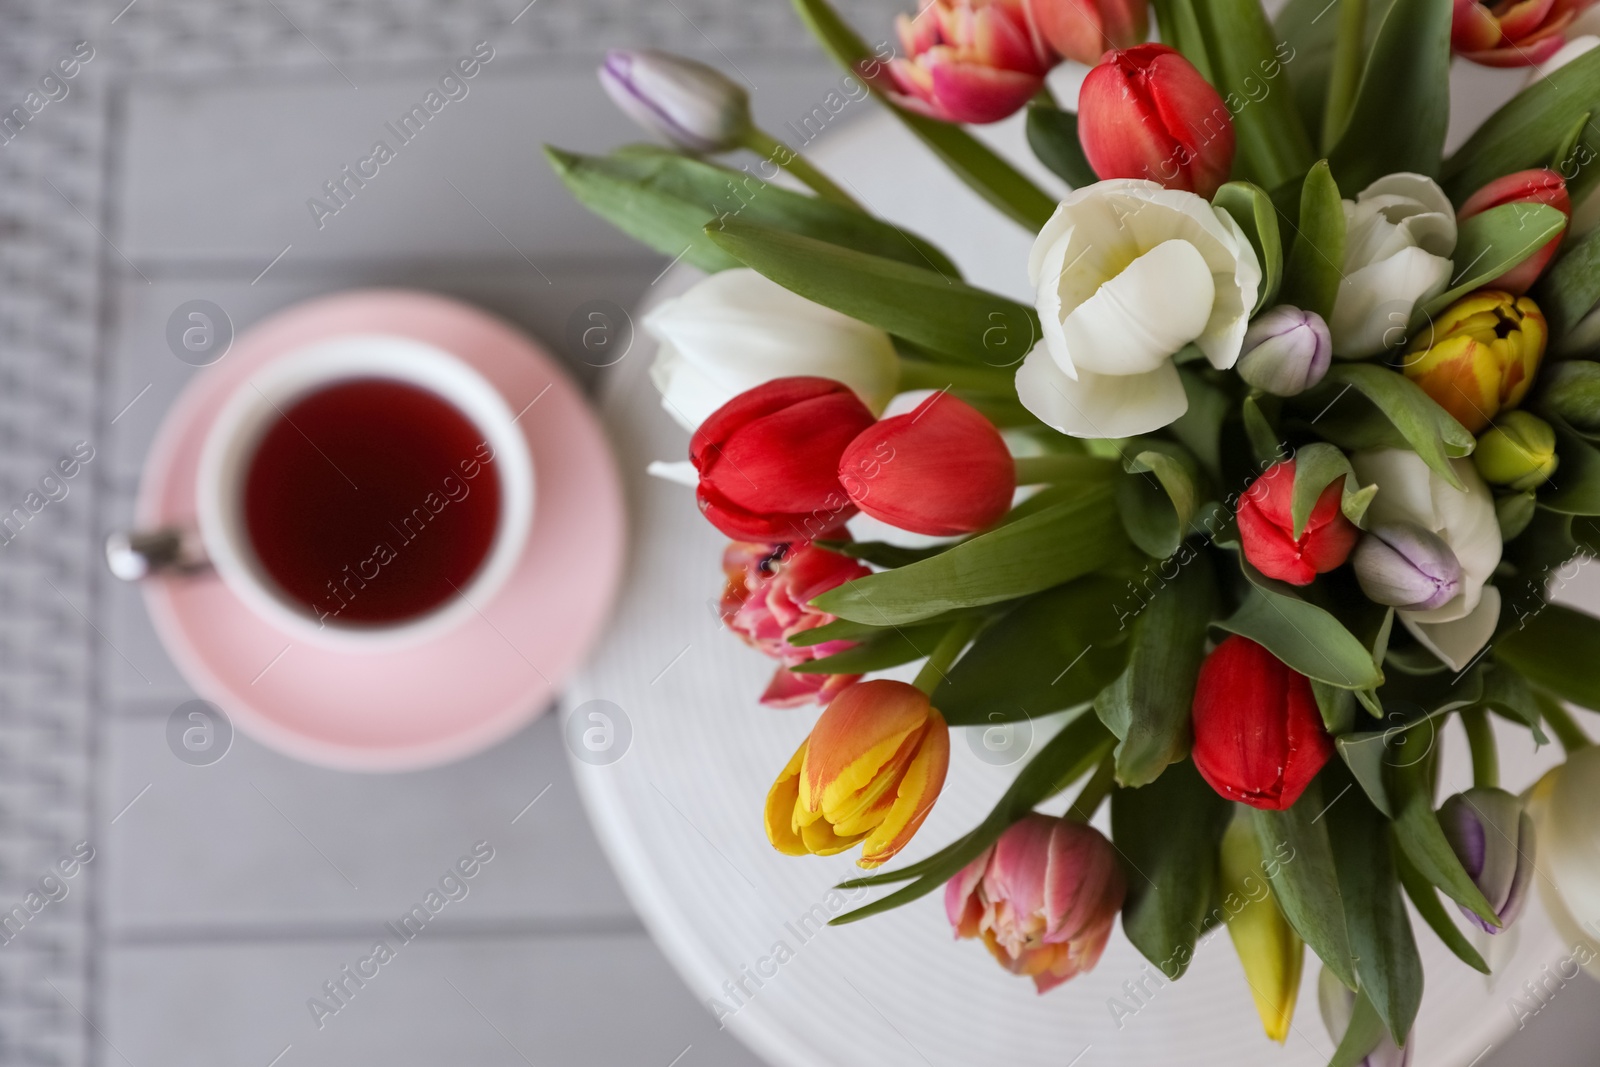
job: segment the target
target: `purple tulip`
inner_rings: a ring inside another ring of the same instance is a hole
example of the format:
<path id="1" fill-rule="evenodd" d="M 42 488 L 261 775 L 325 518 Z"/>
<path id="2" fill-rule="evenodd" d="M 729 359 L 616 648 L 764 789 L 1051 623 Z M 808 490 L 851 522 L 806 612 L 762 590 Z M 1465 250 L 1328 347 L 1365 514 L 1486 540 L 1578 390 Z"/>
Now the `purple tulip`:
<path id="1" fill-rule="evenodd" d="M 1324 1024 L 1335 1043 L 1342 1042 L 1354 1013 L 1356 994 L 1344 986 L 1332 972 L 1324 968 L 1321 972 L 1318 985 L 1318 1000 Z M 1410 1067 L 1414 1043 L 1408 1034 L 1405 1049 L 1399 1048 L 1388 1034 L 1384 1033 L 1374 1047 L 1357 1063 L 1356 1067 Z"/>
<path id="2" fill-rule="evenodd" d="M 1320 315 L 1288 305 L 1279 305 L 1264 312 L 1252 322 L 1243 340 L 1243 354 L 1236 365 L 1238 373 L 1249 384 L 1268 393 L 1280 396 L 1293 396 L 1319 383 L 1328 371 L 1331 360 L 1331 340 L 1328 326 Z"/>
<path id="3" fill-rule="evenodd" d="M 1363 592 L 1376 603 L 1412 611 L 1430 610 L 1448 603 L 1462 589 L 1463 569 L 1455 553 L 1440 536 L 1414 523 L 1395 523 L 1376 526 L 1363 537 L 1352 555 L 1353 566 Z"/>
<path id="4" fill-rule="evenodd" d="M 1482 892 L 1502 924 L 1497 928 L 1463 907 L 1462 912 L 1488 933 L 1498 933 L 1509 927 L 1525 907 L 1533 871 L 1535 836 L 1533 820 L 1517 797 L 1497 788 L 1474 788 L 1446 799 L 1437 816 L 1448 841 L 1467 873 Z"/>
<path id="5" fill-rule="evenodd" d="M 747 92 L 715 69 L 695 61 L 656 50 L 609 50 L 598 74 L 603 88 L 619 108 L 637 124 L 681 147 L 699 153 L 728 151 L 739 146 L 752 128 Z"/>

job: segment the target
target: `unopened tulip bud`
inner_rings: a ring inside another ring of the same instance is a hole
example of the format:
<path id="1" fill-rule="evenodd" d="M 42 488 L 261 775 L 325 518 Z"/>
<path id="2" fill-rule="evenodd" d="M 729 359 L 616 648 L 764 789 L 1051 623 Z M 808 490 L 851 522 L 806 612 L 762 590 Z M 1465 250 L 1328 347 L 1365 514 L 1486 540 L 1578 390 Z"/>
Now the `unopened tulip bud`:
<path id="1" fill-rule="evenodd" d="M 1322 490 L 1298 538 L 1293 534 L 1292 503 L 1296 474 L 1296 461 L 1290 460 L 1273 465 L 1251 484 L 1238 506 L 1237 519 L 1242 549 L 1247 560 L 1265 575 L 1296 585 L 1309 585 L 1317 575 L 1344 564 L 1360 532 L 1341 511 L 1343 478 L 1334 479 Z"/>
<path id="2" fill-rule="evenodd" d="M 1318 988 L 1319 1006 L 1325 1027 L 1335 1043 L 1342 1043 L 1354 1015 L 1357 994 L 1350 990 L 1330 971 L 1324 966 L 1319 977 Z M 1414 1044 L 1409 1034 L 1404 1049 L 1399 1048 L 1387 1032 L 1382 1032 L 1371 1048 L 1366 1051 L 1363 1058 L 1355 1063 L 1355 1067 L 1410 1067 Z"/>
<path id="3" fill-rule="evenodd" d="M 1031 977 L 1040 994 L 1094 967 L 1103 951 L 1125 898 L 1126 882 L 1114 848 L 1098 830 L 1071 820 L 1032 812 L 1006 830 L 995 843 L 946 884 L 945 911 L 957 938 L 983 938 L 992 955 L 1012 973 Z"/>
<path id="4" fill-rule="evenodd" d="M 838 461 L 848 444 L 874 421 L 870 411 L 848 386 L 836 381 L 814 377 L 777 378 L 740 394 L 708 416 L 690 439 L 690 459 L 699 475 L 697 498 L 703 514 L 716 528 L 735 540 L 775 543 L 813 540 L 835 530 L 856 511 L 838 480 Z"/>
<path id="5" fill-rule="evenodd" d="M 1549 330 L 1544 315 L 1531 299 L 1494 290 L 1480 290 L 1451 305 L 1416 339 L 1402 366 L 1403 372 L 1471 433 L 1481 432 L 1504 409 L 1515 408 L 1526 395 L 1544 355 Z"/>
<path id="6" fill-rule="evenodd" d="M 1335 746 L 1326 731 L 1308 678 L 1290 669 L 1264 647 L 1237 634 L 1224 640 L 1206 659 L 1197 678 L 1193 707 L 1193 759 L 1198 771 L 1219 795 L 1266 811 L 1290 808 L 1333 754 Z"/>
<path id="7" fill-rule="evenodd" d="M 1250 818 L 1236 817 L 1225 832 L 1220 852 L 1219 895 L 1231 940 L 1240 959 L 1267 1037 L 1281 1044 L 1286 1043 L 1299 991 L 1304 959 L 1304 944 L 1277 906 L 1265 874 L 1261 849 Z"/>
<path id="8" fill-rule="evenodd" d="M 1557 209 L 1570 219 L 1572 212 L 1571 201 L 1562 176 L 1554 170 L 1544 168 L 1522 171 L 1507 175 L 1488 183 L 1468 198 L 1456 214 L 1460 223 L 1491 208 L 1509 204 L 1543 204 Z M 1553 258 L 1562 242 L 1562 233 L 1558 235 L 1521 263 L 1483 287 L 1519 295 L 1526 293 Z"/>
<path id="9" fill-rule="evenodd" d="M 1375 526 L 1364 535 L 1353 554 L 1353 566 L 1363 592 L 1375 603 L 1412 611 L 1431 610 L 1449 602 L 1461 590 L 1463 570 L 1455 553 L 1439 535 L 1408 521 Z"/>
<path id="10" fill-rule="evenodd" d="M 740 146 L 752 128 L 747 91 L 714 68 L 680 56 L 649 49 L 609 51 L 598 75 L 602 86 L 617 106 L 641 127 L 691 151 L 700 153 L 729 151 Z"/>
<path id="11" fill-rule="evenodd" d="M 1479 472 L 1489 484 L 1502 485 L 1519 492 L 1535 488 L 1547 482 L 1558 466 L 1555 433 L 1549 423 L 1529 413 L 1518 410 L 1502 414 L 1493 427 L 1479 437 L 1473 460 Z"/>
<path id="12" fill-rule="evenodd" d="M 866 514 L 904 530 L 932 536 L 948 536 L 974 532 L 992 525 L 1010 509 L 1016 483 L 1015 462 L 999 433 L 985 417 L 963 401 L 943 391 L 930 396 L 909 413 L 883 419 L 863 431 L 840 456 L 839 478 L 853 502 Z"/>
<path id="13" fill-rule="evenodd" d="M 921 690 L 903 682 L 876 678 L 847 687 L 831 701 L 768 793 L 764 820 L 769 840 L 778 851 L 791 855 L 832 855 L 864 843 L 858 866 L 874 869 L 893 857 L 908 843 L 929 812 L 942 788 L 949 762 L 949 733 L 946 721 Z"/>
<path id="14" fill-rule="evenodd" d="M 1253 321 L 1245 335 L 1242 355 L 1235 368 L 1246 383 L 1265 392 L 1279 396 L 1294 396 L 1318 384 L 1329 370 L 1332 348 L 1329 327 L 1320 315 L 1288 305 L 1279 305 L 1263 313 Z"/>
<path id="15" fill-rule="evenodd" d="M 1168 188 L 1193 192 L 1209 200 L 1229 176 L 1235 152 L 1235 135 L 1230 114 L 1221 96 L 1186 58 L 1166 44 L 1147 44 L 1108 53 L 1086 76 L 1079 97 L 1078 132 L 1086 156 L 1097 177 L 1150 179 Z"/>
<path id="16" fill-rule="evenodd" d="M 1143 42 L 1148 35 L 1148 0 L 1028 0 L 1028 6 L 1040 31 L 1051 46 L 1064 57 L 1091 66 L 1097 62 L 1107 49 L 1126 49 Z"/>
<path id="17" fill-rule="evenodd" d="M 1498 788 L 1474 788 L 1448 798 L 1437 813 L 1440 825 L 1458 859 L 1500 920 L 1498 928 L 1465 908 L 1460 910 L 1479 927 L 1491 934 L 1507 929 L 1521 914 L 1527 899 L 1533 872 L 1536 846 L 1534 822 L 1519 798 Z"/>

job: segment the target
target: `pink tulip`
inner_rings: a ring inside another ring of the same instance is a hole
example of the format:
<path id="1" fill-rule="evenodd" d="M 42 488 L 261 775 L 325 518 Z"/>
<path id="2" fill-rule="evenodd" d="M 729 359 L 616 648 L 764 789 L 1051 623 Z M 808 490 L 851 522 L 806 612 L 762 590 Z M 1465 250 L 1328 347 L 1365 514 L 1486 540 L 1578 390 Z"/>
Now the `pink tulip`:
<path id="1" fill-rule="evenodd" d="M 896 24 L 906 56 L 893 59 L 887 67 L 894 86 L 889 95 L 897 105 L 942 121 L 956 123 L 992 123 L 1015 113 L 1044 86 L 1044 76 L 1056 59 L 1029 13 L 1026 0 L 924 0 L 915 18 L 900 14 Z"/>
<path id="2" fill-rule="evenodd" d="M 1149 34 L 1148 0 L 1029 0 L 1030 10 L 1041 33 L 1054 50 L 1067 58 L 1093 66 L 1108 49 L 1125 49 L 1144 41 Z"/>
<path id="3" fill-rule="evenodd" d="M 1112 845 L 1097 831 L 1075 821 L 1033 813 L 1011 826 L 998 841 L 947 883 L 945 898 L 946 914 L 958 938 L 981 937 L 995 958 L 1012 973 L 1030 976 L 1040 994 L 1094 967 L 1104 949 L 1125 895 L 1125 879 Z"/>
<path id="4" fill-rule="evenodd" d="M 1516 172 L 1491 181 L 1471 195 L 1458 211 L 1458 223 L 1495 207 L 1514 203 L 1543 204 L 1559 210 L 1571 220 L 1571 201 L 1562 176 L 1554 170 L 1542 168 Z M 1506 273 L 1484 284 L 1481 288 L 1500 290 L 1520 296 L 1526 293 L 1555 255 L 1562 241 L 1562 234 L 1558 234 L 1530 257 Z"/>
<path id="5" fill-rule="evenodd" d="M 1453 51 L 1469 61 L 1487 66 L 1506 67 L 1536 66 L 1548 59 L 1565 44 L 1565 28 L 1591 0 L 1500 0 L 1492 5 L 1475 0 L 1454 0 L 1451 37 Z"/>
<path id="6" fill-rule="evenodd" d="M 855 642 L 840 639 L 809 646 L 790 645 L 788 637 L 835 620 L 833 616 L 811 606 L 808 601 L 839 585 L 870 573 L 869 569 L 849 557 L 807 544 L 795 546 L 732 542 L 724 552 L 723 567 L 727 580 L 721 602 L 721 615 L 731 630 L 750 646 L 781 662 L 760 701 L 772 707 L 795 707 L 811 702 L 826 705 L 838 692 L 860 679 L 857 674 L 796 673 L 788 668 L 855 647 Z"/>

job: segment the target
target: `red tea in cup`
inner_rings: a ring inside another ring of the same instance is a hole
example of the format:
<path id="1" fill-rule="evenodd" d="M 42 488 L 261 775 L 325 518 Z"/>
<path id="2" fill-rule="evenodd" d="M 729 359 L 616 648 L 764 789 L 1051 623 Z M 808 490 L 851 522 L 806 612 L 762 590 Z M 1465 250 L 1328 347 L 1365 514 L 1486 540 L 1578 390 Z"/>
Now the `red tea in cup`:
<path id="1" fill-rule="evenodd" d="M 502 487 L 485 434 L 451 402 L 428 389 L 395 379 L 364 377 L 339 381 L 294 399 L 267 425 L 247 465 L 241 498 L 245 531 L 260 567 L 286 598 L 301 605 L 325 625 L 372 627 L 405 622 L 438 608 L 468 586 L 489 553 L 500 521 Z"/>

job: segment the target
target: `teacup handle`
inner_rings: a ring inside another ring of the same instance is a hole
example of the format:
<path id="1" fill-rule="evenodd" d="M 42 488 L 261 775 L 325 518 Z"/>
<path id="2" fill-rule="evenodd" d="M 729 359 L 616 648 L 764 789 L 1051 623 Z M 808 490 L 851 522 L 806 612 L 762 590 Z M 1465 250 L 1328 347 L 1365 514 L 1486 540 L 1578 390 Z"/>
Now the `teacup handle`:
<path id="1" fill-rule="evenodd" d="M 212 566 L 201 545 L 198 531 L 173 526 L 145 531 L 119 531 L 108 536 L 105 545 L 106 560 L 112 575 L 124 581 L 136 581 L 156 575 L 191 575 L 211 570 Z"/>

